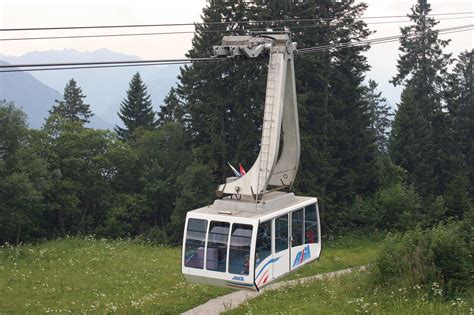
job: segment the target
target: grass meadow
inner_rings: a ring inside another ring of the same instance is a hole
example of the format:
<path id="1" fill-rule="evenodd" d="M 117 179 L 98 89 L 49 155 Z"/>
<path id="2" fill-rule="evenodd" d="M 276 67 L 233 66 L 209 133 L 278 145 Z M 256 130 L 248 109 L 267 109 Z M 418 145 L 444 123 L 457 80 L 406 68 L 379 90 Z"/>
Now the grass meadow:
<path id="1" fill-rule="evenodd" d="M 367 272 L 356 272 L 336 278 L 304 284 L 298 287 L 286 288 L 264 293 L 257 298 L 246 303 L 234 310 L 226 312 L 226 314 L 314 314 L 322 315 L 327 314 L 383 314 L 404 315 L 414 314 L 418 315 L 447 314 L 473 314 L 474 299 L 472 295 L 450 301 L 443 301 L 440 297 L 428 298 L 427 294 L 419 287 L 382 288 L 372 285 Z"/>
<path id="2" fill-rule="evenodd" d="M 267 292 L 231 311 L 226 312 L 226 314 L 332 314 L 379 314 L 408 315 L 457 314 L 474 315 L 474 291 L 470 291 L 452 300 L 447 301 L 442 299 L 439 287 L 435 282 L 429 289 L 430 297 L 421 286 L 410 287 L 394 286 L 381 287 L 374 284 L 370 276 L 370 265 L 368 271 L 360 272 L 356 271 L 336 278 L 313 282 L 294 287 L 289 287 Z M 369 264 L 373 261 L 377 254 L 378 249 L 383 239 L 383 234 L 366 237 L 346 237 L 327 242 L 319 263 L 311 264 L 295 272 L 284 279 L 298 278 L 324 272 Z"/>
<path id="3" fill-rule="evenodd" d="M 170 248 L 149 245 L 132 240 L 98 240 L 91 237 L 81 238 L 75 237 L 49 241 L 36 245 L 23 245 L 15 248 L 8 245 L 0 247 L 0 314 L 70 313 L 97 314 L 137 314 L 144 313 L 177 314 L 203 303 L 212 298 L 232 292 L 228 289 L 187 283 L 180 272 L 180 248 Z M 269 292 L 231 312 L 236 314 L 279 313 L 341 314 L 362 312 L 400 314 L 396 311 L 421 311 L 415 314 L 440 314 L 469 312 L 468 301 L 461 300 L 450 303 L 435 303 L 411 298 L 407 291 L 390 293 L 382 291 L 371 293 L 366 274 L 356 274 L 335 279 L 316 282 L 299 287 Z M 324 242 L 321 260 L 311 264 L 284 278 L 285 280 L 367 264 L 373 261 L 383 236 L 346 237 Z"/>
<path id="4" fill-rule="evenodd" d="M 119 241 L 71 238 L 46 242 L 39 245 L 14 248 L 6 246 L 0 249 L 0 313 L 147 313 L 176 314 L 198 305 L 211 298 L 230 292 L 230 290 L 221 288 L 202 286 L 185 282 L 180 270 L 180 249 L 152 246 L 129 241 Z"/>

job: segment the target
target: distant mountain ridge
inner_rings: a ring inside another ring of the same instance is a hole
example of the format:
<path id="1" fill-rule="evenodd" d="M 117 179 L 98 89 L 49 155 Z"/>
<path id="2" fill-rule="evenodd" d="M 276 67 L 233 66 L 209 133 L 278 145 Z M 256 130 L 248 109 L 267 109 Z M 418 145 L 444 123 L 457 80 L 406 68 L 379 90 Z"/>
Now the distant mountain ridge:
<path id="1" fill-rule="evenodd" d="M 12 73 L 0 73 L 0 100 L 12 101 L 26 113 L 28 117 L 28 123 L 31 128 L 40 128 L 43 124 L 49 112 L 55 101 L 62 99 L 62 94 L 41 82 L 26 72 L 16 72 Z M 103 120 L 100 116 L 94 115 L 90 120 L 89 126 L 94 128 L 103 129 L 112 129 L 114 125 Z M 0 65 L 7 65 L 9 64 L 0 60 Z"/>
<path id="2" fill-rule="evenodd" d="M 22 108 L 27 113 L 30 127 L 37 128 L 41 127 L 44 121 L 44 118 L 48 116 L 48 111 L 54 103 L 54 99 L 60 99 L 61 95 L 58 91 L 44 84 L 26 72 L 16 72 L 14 73 L 0 73 L 0 100 L 14 101 L 17 106 Z M 0 65 L 7 65 L 9 64 L 0 60 Z"/>
<path id="3" fill-rule="evenodd" d="M 101 118 L 113 128 L 114 124 L 122 124 L 117 115 L 121 102 L 125 97 L 130 79 L 138 70 L 141 74 L 143 80 L 148 87 L 148 91 L 151 96 L 155 111 L 159 111 L 160 106 L 169 90 L 176 83 L 179 72 L 179 65 L 170 65 L 166 66 L 151 66 L 73 70 L 45 71 L 31 72 L 31 76 L 54 90 L 62 92 L 67 82 L 72 78 L 77 81 L 83 92 L 87 96 L 86 101 L 96 115 L 96 119 Z M 11 64 L 42 63 L 82 62 L 109 61 L 142 60 L 138 56 L 122 54 L 104 48 L 99 50 L 82 52 L 72 49 L 40 51 L 33 51 L 20 56 L 10 56 L 0 55 L 0 59 Z M 4 73 L 4 79 L 14 81 L 13 74 Z"/>

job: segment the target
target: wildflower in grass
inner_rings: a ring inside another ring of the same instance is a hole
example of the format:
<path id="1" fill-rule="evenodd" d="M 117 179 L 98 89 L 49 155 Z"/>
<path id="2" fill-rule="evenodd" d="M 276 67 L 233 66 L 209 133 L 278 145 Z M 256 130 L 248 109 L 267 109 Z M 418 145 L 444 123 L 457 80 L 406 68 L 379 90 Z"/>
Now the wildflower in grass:
<path id="1" fill-rule="evenodd" d="M 414 287 L 413 285 L 413 289 L 417 290 L 421 290 L 422 288 L 422 286 L 418 284 L 417 283 Z"/>
<path id="2" fill-rule="evenodd" d="M 443 291 L 440 287 L 439 283 L 435 282 L 433 282 L 432 287 L 433 295 L 436 296 L 442 296 Z"/>
<path id="3" fill-rule="evenodd" d="M 455 298 L 457 299 L 453 301 L 451 305 L 453 306 L 462 307 L 466 304 L 466 302 L 460 298 Z M 471 313 L 472 315 L 472 312 Z"/>

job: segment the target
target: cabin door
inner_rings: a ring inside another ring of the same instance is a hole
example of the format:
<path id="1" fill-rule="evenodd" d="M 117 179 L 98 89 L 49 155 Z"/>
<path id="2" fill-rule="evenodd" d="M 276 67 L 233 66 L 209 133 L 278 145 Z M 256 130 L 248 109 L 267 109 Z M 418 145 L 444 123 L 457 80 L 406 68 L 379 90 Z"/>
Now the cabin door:
<path id="1" fill-rule="evenodd" d="M 290 262 L 290 269 L 292 270 L 300 266 L 305 259 L 304 238 L 304 209 L 299 209 L 291 213 L 291 224 L 290 226 L 291 230 L 291 234 L 290 241 L 291 239 Z M 307 251 L 306 255 L 310 253 Z"/>
<path id="2" fill-rule="evenodd" d="M 273 271 L 273 279 L 278 277 L 289 272 L 290 271 L 290 267 L 289 230 L 290 232 L 289 223 L 289 214 L 285 214 L 272 220 L 273 222 L 272 244 L 273 260 L 274 261 L 272 265 Z"/>

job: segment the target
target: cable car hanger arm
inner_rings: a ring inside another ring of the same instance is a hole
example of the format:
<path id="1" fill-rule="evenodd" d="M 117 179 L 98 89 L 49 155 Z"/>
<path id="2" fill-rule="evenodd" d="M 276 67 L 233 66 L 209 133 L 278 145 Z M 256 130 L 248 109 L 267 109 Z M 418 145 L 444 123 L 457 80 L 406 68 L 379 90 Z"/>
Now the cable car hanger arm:
<path id="1" fill-rule="evenodd" d="M 293 54 L 296 49 L 296 43 L 292 43 L 288 33 L 268 33 L 264 35 L 252 36 L 223 36 L 222 45 L 213 47 L 214 57 L 221 58 L 254 58 L 269 56 L 269 61 L 260 151 L 256 161 L 246 174 L 238 178 L 232 177 L 227 179 L 226 183 L 219 186 L 217 193 L 220 197 L 233 194 L 251 196 L 258 202 L 264 194 L 274 190 L 291 188 L 294 182 L 299 164 L 300 150 L 300 142 L 296 96 Z M 283 142 L 280 150 L 280 138 L 282 134 Z M 269 189 L 270 185 L 274 189 Z"/>

